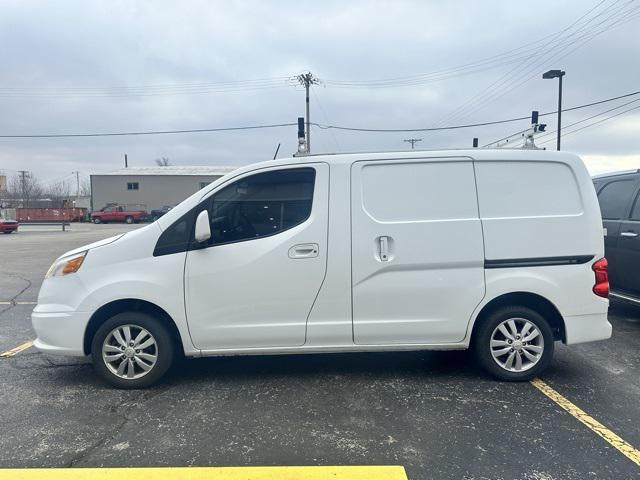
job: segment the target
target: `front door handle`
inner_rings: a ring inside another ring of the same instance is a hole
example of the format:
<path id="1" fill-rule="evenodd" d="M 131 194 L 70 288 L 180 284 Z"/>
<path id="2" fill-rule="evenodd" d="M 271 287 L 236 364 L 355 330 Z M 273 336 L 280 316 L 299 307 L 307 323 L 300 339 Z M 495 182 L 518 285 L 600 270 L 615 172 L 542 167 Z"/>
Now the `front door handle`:
<path id="1" fill-rule="evenodd" d="M 313 258 L 318 256 L 319 252 L 319 248 L 318 244 L 314 243 L 309 243 L 305 244 L 301 244 L 295 245 L 289 249 L 288 254 L 289 258 L 295 259 L 308 258 Z"/>
<path id="2" fill-rule="evenodd" d="M 629 238 L 633 238 L 638 237 L 639 234 L 634 232 L 629 231 L 627 232 L 623 232 L 620 234 L 622 237 Z"/>

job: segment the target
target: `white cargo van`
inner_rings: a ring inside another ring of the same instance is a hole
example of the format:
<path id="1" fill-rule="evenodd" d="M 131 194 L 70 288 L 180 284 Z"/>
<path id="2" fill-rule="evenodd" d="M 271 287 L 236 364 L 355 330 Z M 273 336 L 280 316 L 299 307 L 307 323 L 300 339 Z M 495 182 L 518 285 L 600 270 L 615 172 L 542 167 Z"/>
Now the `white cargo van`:
<path id="1" fill-rule="evenodd" d="M 38 336 L 35 347 L 49 354 L 91 356 L 97 372 L 117 387 L 134 388 L 150 385 L 165 373 L 176 355 L 195 356 L 473 348 L 478 363 L 502 380 L 526 380 L 537 374 L 551 362 L 555 340 L 570 344 L 609 338 L 607 261 L 603 258 L 603 228 L 593 183 L 580 158 L 572 154 L 531 150 L 473 150 L 332 155 L 282 159 L 243 167 L 206 186 L 149 226 L 68 252 L 54 262 L 43 284 L 31 319 Z"/>

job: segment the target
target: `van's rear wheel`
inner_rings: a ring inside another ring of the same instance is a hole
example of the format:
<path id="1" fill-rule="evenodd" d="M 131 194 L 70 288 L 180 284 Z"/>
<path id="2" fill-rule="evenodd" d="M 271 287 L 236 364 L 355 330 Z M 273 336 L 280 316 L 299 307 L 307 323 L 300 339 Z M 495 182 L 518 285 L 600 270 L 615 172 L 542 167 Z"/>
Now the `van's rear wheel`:
<path id="1" fill-rule="evenodd" d="M 532 379 L 546 368 L 553 357 L 554 345 L 554 338 L 553 333 L 547 321 L 538 312 L 526 307 L 512 306 L 502 308 L 489 315 L 478 327 L 473 340 L 473 347 L 476 358 L 485 370 L 498 379 L 509 381 L 524 381 Z"/>
<path id="2" fill-rule="evenodd" d="M 101 325 L 93 338 L 91 355 L 94 368 L 106 381 L 119 388 L 132 389 L 148 387 L 158 381 L 166 372 L 172 364 L 174 356 L 174 344 L 168 330 L 161 322 L 147 314 L 138 312 L 124 312 L 114 316 Z"/>

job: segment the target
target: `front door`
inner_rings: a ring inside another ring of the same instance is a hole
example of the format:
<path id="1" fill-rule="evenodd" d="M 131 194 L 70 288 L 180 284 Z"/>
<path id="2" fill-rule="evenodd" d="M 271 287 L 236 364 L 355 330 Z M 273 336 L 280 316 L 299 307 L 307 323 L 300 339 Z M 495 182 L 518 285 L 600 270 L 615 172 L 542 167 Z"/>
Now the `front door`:
<path id="1" fill-rule="evenodd" d="M 297 346 L 305 344 L 306 321 L 324 278 L 327 255 L 328 192 L 329 168 L 327 164 L 318 163 L 295 167 L 269 169 L 247 175 L 220 189 L 201 205 L 209 211 L 212 236 L 208 243 L 188 252 L 185 267 L 185 301 L 189 329 L 195 346 L 202 350 Z"/>
<path id="2" fill-rule="evenodd" d="M 441 343 L 457 342 L 463 340 L 472 312 L 484 296 L 484 254 L 481 224 L 479 218 L 473 164 L 469 158 L 394 161 L 358 162 L 352 166 L 352 285 L 354 342 L 362 345 Z"/>

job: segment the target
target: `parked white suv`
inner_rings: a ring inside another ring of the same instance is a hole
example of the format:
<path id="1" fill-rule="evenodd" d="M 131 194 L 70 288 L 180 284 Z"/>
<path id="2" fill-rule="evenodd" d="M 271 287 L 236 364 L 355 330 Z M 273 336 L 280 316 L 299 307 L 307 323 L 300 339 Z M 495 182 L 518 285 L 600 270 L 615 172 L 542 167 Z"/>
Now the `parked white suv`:
<path id="1" fill-rule="evenodd" d="M 154 384 L 166 371 L 177 354 L 189 356 L 473 348 L 479 364 L 501 380 L 528 380 L 549 365 L 556 341 L 572 344 L 609 338 L 607 261 L 603 258 L 603 228 L 593 183 L 579 156 L 540 150 L 474 150 L 333 155 L 281 159 L 240 168 L 201 190 L 146 227 L 68 252 L 54 262 L 45 279 L 31 320 L 38 335 L 35 346 L 45 353 L 79 356 L 91 355 L 97 372 L 117 387 L 136 388 Z"/>

